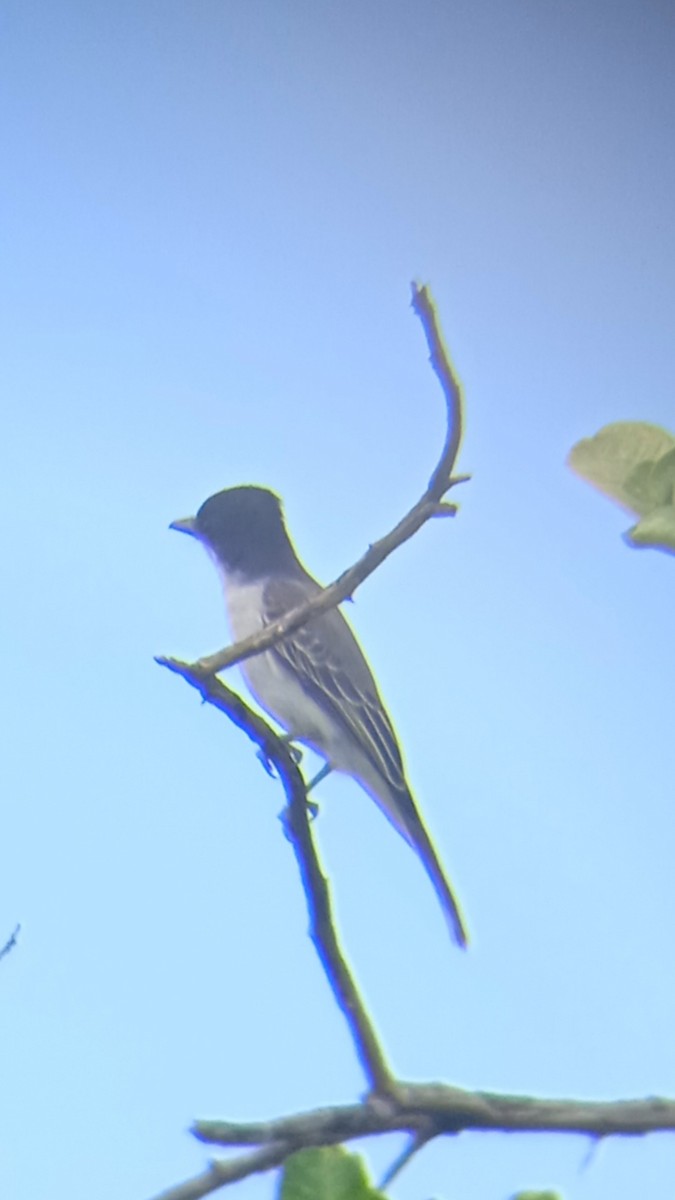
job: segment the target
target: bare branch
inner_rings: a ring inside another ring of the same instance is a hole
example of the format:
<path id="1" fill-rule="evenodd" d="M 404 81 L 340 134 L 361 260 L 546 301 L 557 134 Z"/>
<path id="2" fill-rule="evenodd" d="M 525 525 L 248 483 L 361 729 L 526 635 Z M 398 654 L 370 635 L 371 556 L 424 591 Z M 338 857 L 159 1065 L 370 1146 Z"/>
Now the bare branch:
<path id="1" fill-rule="evenodd" d="M 371 1089 L 380 1095 L 394 1095 L 395 1084 L 376 1035 L 339 945 L 332 919 L 328 885 L 322 873 L 309 824 L 305 783 L 286 741 L 277 735 L 262 717 L 252 711 L 238 695 L 214 676 L 200 677 L 190 665 L 167 661 L 162 664 L 181 676 L 207 700 L 229 716 L 252 740 L 276 769 L 285 791 L 288 807 L 283 815 L 285 827 L 294 849 L 306 898 L 310 921 L 310 934 L 338 1004 L 346 1019 L 357 1054 Z"/>
<path id="2" fill-rule="evenodd" d="M 447 412 L 447 428 L 445 444 L 439 461 L 429 481 L 428 494 L 440 499 L 448 489 L 450 477 L 459 451 L 463 429 L 463 395 L 457 374 L 453 366 L 441 332 L 434 304 L 428 288 L 413 283 L 411 287 L 412 295 L 411 304 L 422 323 L 429 349 L 429 361 L 439 380 L 446 400 Z"/>
<path id="3" fill-rule="evenodd" d="M 213 1190 L 251 1174 L 278 1166 L 294 1151 L 312 1146 L 329 1145 L 361 1137 L 396 1132 L 408 1133 L 412 1139 L 387 1176 L 391 1179 L 418 1149 L 434 1136 L 471 1131 L 574 1133 L 598 1139 L 610 1136 L 640 1136 L 653 1132 L 675 1132 L 675 1100 L 657 1097 L 607 1102 L 543 1099 L 469 1091 L 439 1084 L 398 1084 L 398 1102 L 383 1105 L 373 1098 L 362 1104 L 318 1109 L 265 1122 L 244 1123 L 220 1121 L 198 1121 L 191 1132 L 202 1142 L 227 1146 L 258 1145 L 257 1151 L 222 1163 L 212 1163 L 208 1171 L 156 1198 L 160 1200 L 197 1200 Z"/>
<path id="4" fill-rule="evenodd" d="M 396 1101 L 381 1106 L 375 1098 L 362 1104 L 318 1109 L 265 1122 L 243 1123 L 216 1121 L 198 1121 L 192 1131 L 199 1140 L 226 1146 L 260 1144 L 282 1141 L 295 1144 L 295 1148 L 316 1145 L 324 1145 L 360 1137 L 395 1132 L 424 1133 L 433 1127 L 437 1134 L 455 1134 L 466 1131 L 573 1133 L 595 1137 L 618 1136 L 638 1136 L 653 1132 L 675 1132 L 675 1099 L 653 1097 L 609 1102 L 548 1099 L 466 1090 L 443 1084 L 415 1084 L 399 1082 Z"/>
<path id="5" fill-rule="evenodd" d="M 335 998 L 346 1020 L 359 1058 L 371 1090 L 381 1096 L 394 1096 L 396 1085 L 385 1059 L 374 1029 L 340 948 L 331 912 L 330 894 L 326 878 L 322 873 L 313 841 L 308 817 L 305 793 L 302 803 L 294 797 L 284 815 L 288 833 L 293 845 L 307 903 L 310 920 L 310 935 L 332 989 Z"/>
<path id="6" fill-rule="evenodd" d="M 356 589 L 392 552 L 409 539 L 433 516 L 453 515 L 457 508 L 443 502 L 443 497 L 450 488 L 466 480 L 468 476 L 453 478 L 452 473 L 462 437 L 462 398 L 461 387 L 442 340 L 434 307 L 428 289 L 412 284 L 412 306 L 422 322 L 430 351 L 430 361 L 440 380 L 446 401 L 447 425 L 444 447 L 424 493 L 416 503 L 389 533 L 369 546 L 365 554 L 331 584 L 306 603 L 290 611 L 260 631 L 212 655 L 204 657 L 189 665 L 193 675 L 209 676 L 269 648 L 312 618 L 336 606 L 352 595 Z M 160 657 L 155 660 L 162 666 L 186 666 L 171 658 Z"/>

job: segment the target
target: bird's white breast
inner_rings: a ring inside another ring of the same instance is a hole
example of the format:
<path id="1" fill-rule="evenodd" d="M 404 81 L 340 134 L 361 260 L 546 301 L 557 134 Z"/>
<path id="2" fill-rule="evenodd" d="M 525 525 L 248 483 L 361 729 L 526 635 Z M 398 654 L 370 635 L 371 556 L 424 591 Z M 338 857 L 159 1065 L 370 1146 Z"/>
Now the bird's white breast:
<path id="1" fill-rule="evenodd" d="M 223 575 L 223 580 L 226 608 L 232 637 L 234 641 L 238 641 L 259 631 L 263 625 L 262 612 L 263 586 L 261 582 L 244 582 L 236 575 Z"/>
<path id="2" fill-rule="evenodd" d="M 355 738 L 347 733 L 340 722 L 322 707 L 300 685 L 293 670 L 273 651 L 267 651 L 243 661 L 240 667 L 250 691 L 261 706 L 296 740 L 308 744 L 334 768 L 356 778 L 409 841 L 410 835 L 398 812 L 397 803 L 383 777 L 358 744 Z M 263 617 L 263 583 L 244 580 L 221 570 L 228 616 L 233 641 L 238 641 L 259 631 L 265 624 Z"/>
<path id="3" fill-rule="evenodd" d="M 323 712 L 315 702 L 305 694 L 292 672 L 273 652 L 264 652 L 241 662 L 240 668 L 250 690 L 261 706 L 281 724 L 291 735 L 318 748 L 319 752 L 330 757 L 330 751 L 335 735 L 333 723 L 327 720 Z M 244 581 L 235 575 L 223 576 L 226 606 L 232 639 L 238 641 L 259 631 L 263 626 L 263 583 Z"/>

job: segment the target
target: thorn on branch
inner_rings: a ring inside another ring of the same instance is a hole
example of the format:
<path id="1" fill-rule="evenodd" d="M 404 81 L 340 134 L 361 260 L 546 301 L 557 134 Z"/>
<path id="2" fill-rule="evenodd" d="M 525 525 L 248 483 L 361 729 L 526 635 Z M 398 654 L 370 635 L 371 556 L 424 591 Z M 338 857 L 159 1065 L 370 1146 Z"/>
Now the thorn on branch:
<path id="1" fill-rule="evenodd" d="M 434 517 L 454 517 L 459 510 L 459 506 L 453 503 L 441 501 L 432 506 L 431 515 Z"/>
<path id="2" fill-rule="evenodd" d="M 470 474 L 463 474 L 461 475 L 453 476 L 448 480 L 446 491 L 458 485 L 471 481 L 472 477 Z"/>

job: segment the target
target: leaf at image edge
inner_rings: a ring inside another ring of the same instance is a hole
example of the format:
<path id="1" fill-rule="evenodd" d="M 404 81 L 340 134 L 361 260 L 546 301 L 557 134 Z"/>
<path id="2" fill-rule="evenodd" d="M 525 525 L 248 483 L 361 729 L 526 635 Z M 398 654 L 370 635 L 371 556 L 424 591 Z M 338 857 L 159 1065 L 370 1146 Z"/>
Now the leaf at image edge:
<path id="1" fill-rule="evenodd" d="M 567 458 L 569 468 L 600 491 L 632 512 L 642 516 L 663 502 L 661 490 L 660 460 L 675 450 L 675 437 L 668 431 L 651 423 L 623 421 L 606 425 L 590 438 L 582 439 L 573 446 Z M 644 463 L 657 468 L 656 485 L 659 489 L 655 499 L 643 494 L 649 475 L 644 469 Z"/>
<path id="2" fill-rule="evenodd" d="M 512 1196 L 509 1200 L 563 1200 L 559 1193 L 551 1191 L 527 1191 L 518 1193 Z"/>

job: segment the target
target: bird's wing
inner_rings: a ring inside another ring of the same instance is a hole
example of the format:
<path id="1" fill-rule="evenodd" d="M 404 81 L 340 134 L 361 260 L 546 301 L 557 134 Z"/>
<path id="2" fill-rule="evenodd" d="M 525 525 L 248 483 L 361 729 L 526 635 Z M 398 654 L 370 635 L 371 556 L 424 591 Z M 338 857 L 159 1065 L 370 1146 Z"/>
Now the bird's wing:
<path id="1" fill-rule="evenodd" d="M 379 695 L 375 681 L 358 643 L 339 609 L 331 609 L 298 629 L 271 649 L 285 665 L 291 668 L 304 691 L 330 713 L 358 744 L 386 783 L 394 792 L 409 795 L 400 752 L 394 731 Z M 285 578 L 270 579 L 263 594 L 263 615 L 266 623 L 273 622 L 291 609 L 307 601 L 310 593 L 320 590 L 313 580 L 302 581 Z"/>
<path id="2" fill-rule="evenodd" d="M 309 621 L 269 651 L 292 671 L 305 693 L 329 713 L 359 746 L 382 780 L 383 787 L 367 789 L 399 831 L 418 853 L 441 901 L 453 935 L 459 945 L 466 946 L 467 936 L 460 909 L 407 785 L 398 743 L 368 664 L 343 615 L 335 608 Z M 320 588 L 308 575 L 304 580 L 275 577 L 266 584 L 263 594 L 263 620 L 272 622 L 316 593 Z"/>

